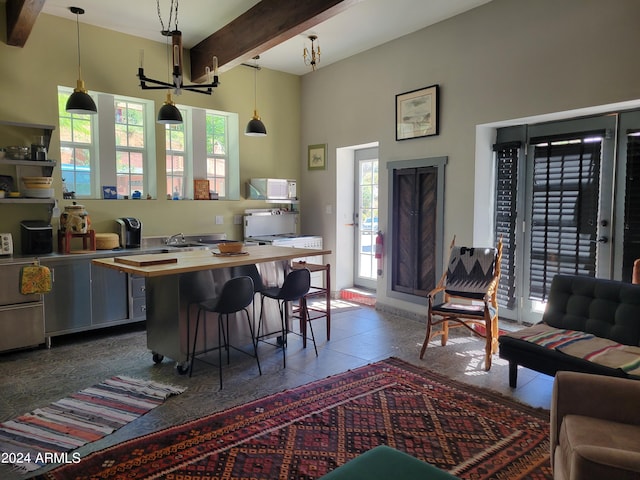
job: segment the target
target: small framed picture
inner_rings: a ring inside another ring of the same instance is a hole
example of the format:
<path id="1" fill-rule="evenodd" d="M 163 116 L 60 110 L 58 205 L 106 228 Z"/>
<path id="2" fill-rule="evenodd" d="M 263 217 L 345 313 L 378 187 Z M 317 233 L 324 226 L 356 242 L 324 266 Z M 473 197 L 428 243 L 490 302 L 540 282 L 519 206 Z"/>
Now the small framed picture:
<path id="1" fill-rule="evenodd" d="M 117 199 L 117 190 L 116 186 L 104 186 L 103 184 L 102 189 L 103 195 L 103 199 Z"/>
<path id="2" fill-rule="evenodd" d="M 430 136 L 439 134 L 438 122 L 439 102 L 439 87 L 437 84 L 427 87 L 396 95 L 396 141 L 402 140 Z"/>
<path id="3" fill-rule="evenodd" d="M 327 144 L 318 144 L 314 145 L 308 145 L 308 170 L 322 170 L 326 169 L 326 162 Z"/>

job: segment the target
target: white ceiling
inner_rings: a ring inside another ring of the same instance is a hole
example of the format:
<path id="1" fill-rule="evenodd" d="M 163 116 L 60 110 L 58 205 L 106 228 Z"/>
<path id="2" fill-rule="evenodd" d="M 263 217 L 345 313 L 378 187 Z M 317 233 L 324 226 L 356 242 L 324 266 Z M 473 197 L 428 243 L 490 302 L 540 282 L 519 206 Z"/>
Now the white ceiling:
<path id="1" fill-rule="evenodd" d="M 260 54 L 260 65 L 267 68 L 299 75 L 307 74 L 311 69 L 304 65 L 302 58 L 303 47 L 308 44 L 307 35 L 317 34 L 322 53 L 320 68 L 418 30 L 486 3 L 491 0 L 362 0 L 344 12 L 273 48 Z M 80 18 L 80 23 L 86 23 L 164 43 L 166 39 L 160 33 L 161 29 L 156 0 L 46 0 L 42 12 L 75 20 L 75 16 L 69 10 L 69 6 L 81 7 L 86 11 Z M 178 28 L 182 31 L 184 47 L 190 48 L 256 4 L 259 0 L 184 0 L 179 3 L 178 18 Z M 160 0 L 160 7 L 163 23 L 167 26 L 171 0 Z"/>

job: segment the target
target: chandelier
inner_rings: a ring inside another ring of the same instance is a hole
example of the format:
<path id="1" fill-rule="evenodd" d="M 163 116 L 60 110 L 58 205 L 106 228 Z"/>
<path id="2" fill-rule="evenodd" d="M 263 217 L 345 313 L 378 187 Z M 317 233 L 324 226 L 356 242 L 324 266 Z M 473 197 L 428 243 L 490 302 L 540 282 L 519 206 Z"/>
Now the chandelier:
<path id="1" fill-rule="evenodd" d="M 167 38 L 167 48 L 168 46 L 168 39 L 170 36 L 172 41 L 171 56 L 171 68 L 170 80 L 166 81 L 158 80 L 146 76 L 144 72 L 143 61 L 144 51 L 140 55 L 140 64 L 138 70 L 138 76 L 140 80 L 140 86 L 143 90 L 150 89 L 172 89 L 176 95 L 180 95 L 183 90 L 210 95 L 215 87 L 219 86 L 218 73 L 218 64 L 217 57 L 213 55 L 212 62 L 212 67 L 207 66 L 205 70 L 206 83 L 185 85 L 183 82 L 183 59 L 182 34 L 178 27 L 178 0 L 171 0 L 169 16 L 169 20 L 166 29 L 162 18 L 160 8 L 160 0 L 157 0 L 157 10 L 160 23 L 162 29 L 161 34 Z M 173 29 L 171 26 L 173 18 Z"/>
<path id="2" fill-rule="evenodd" d="M 305 65 L 311 66 L 313 72 L 316 70 L 316 66 L 320 63 L 320 57 L 321 53 L 320 50 L 319 41 L 317 47 L 313 43 L 318 40 L 316 35 L 309 35 L 308 38 L 311 42 L 310 50 L 307 49 L 307 47 L 304 47 L 303 52 L 303 57 Z"/>

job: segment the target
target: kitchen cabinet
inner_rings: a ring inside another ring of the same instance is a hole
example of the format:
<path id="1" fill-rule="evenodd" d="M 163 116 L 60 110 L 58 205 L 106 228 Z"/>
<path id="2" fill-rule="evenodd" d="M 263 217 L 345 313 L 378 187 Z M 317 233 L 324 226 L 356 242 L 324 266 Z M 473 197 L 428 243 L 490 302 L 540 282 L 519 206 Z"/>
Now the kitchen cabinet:
<path id="1" fill-rule="evenodd" d="M 83 255 L 82 257 L 50 259 L 41 259 L 42 263 L 52 269 L 53 283 L 52 291 L 45 296 L 44 305 L 45 331 L 48 345 L 51 337 L 144 320 L 144 315 L 138 312 L 135 316 L 130 308 L 131 298 L 129 287 L 129 279 L 127 274 L 98 267 L 91 264 L 93 255 Z M 139 311 L 145 312 L 142 306 Z"/>
<path id="2" fill-rule="evenodd" d="M 52 290 L 45 297 L 44 303 L 45 319 L 45 332 L 48 337 L 90 329 L 92 324 L 91 289 L 91 268 L 90 259 L 63 259 L 56 261 L 49 261 L 43 259 L 41 263 L 51 269 L 53 281 Z"/>
<path id="3" fill-rule="evenodd" d="M 128 320 L 128 283 L 127 274 L 109 270 L 91 265 L 91 284 L 92 326 L 97 326 L 122 322 Z"/>
<path id="4" fill-rule="evenodd" d="M 36 259 L 23 259 L 0 264 L 0 279 L 3 286 L 0 290 L 0 351 L 12 350 L 41 344 L 45 341 L 43 299 L 41 294 L 24 295 L 20 293 L 18 286 L 20 281 L 20 271 L 23 266 L 32 265 Z"/>
<path id="5" fill-rule="evenodd" d="M 42 138 L 48 151 L 52 133 L 56 126 L 3 121 L 0 121 L 0 137 L 2 146 L 15 145 L 27 146 L 33 143 L 33 138 L 37 136 Z M 5 158 L 0 160 L 0 175 L 13 176 L 13 191 L 21 191 L 21 178 L 25 176 L 51 176 L 56 165 L 56 161 L 36 161 L 29 159 L 15 159 Z M 8 198 L 8 192 L 5 198 L 0 199 L 0 204 L 46 204 L 50 205 L 55 202 L 55 198 Z"/>

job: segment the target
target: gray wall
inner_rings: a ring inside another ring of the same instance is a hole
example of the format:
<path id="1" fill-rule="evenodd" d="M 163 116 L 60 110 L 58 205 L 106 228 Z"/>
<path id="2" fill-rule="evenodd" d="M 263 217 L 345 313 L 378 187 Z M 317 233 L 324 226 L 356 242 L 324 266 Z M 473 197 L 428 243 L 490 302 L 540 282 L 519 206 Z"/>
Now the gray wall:
<path id="1" fill-rule="evenodd" d="M 390 161 L 442 156 L 447 156 L 445 195 L 444 238 L 447 244 L 455 233 L 458 243 L 471 244 L 478 241 L 477 225 L 492 221 L 490 215 L 483 219 L 473 212 L 486 210 L 475 199 L 475 167 L 490 162 L 490 130 L 477 127 L 527 117 L 542 119 L 545 115 L 640 99 L 640 64 L 635 60 L 640 39 L 638 0 L 494 0 L 487 4 L 453 18 L 306 75 L 302 79 L 302 104 L 301 179 L 303 232 L 323 234 L 326 247 L 333 249 L 334 283 L 337 289 L 350 284 L 349 267 L 339 260 L 347 242 L 343 237 L 346 218 L 338 203 L 338 183 L 351 167 L 351 162 L 336 158 L 336 148 L 380 142 L 380 228 L 386 232 L 389 219 L 386 163 Z M 396 142 L 395 137 L 395 95 L 433 84 L 440 84 L 440 136 Z M 388 264 L 378 282 L 378 302 L 389 307 L 424 314 L 424 305 L 392 299 L 387 294 Z M 306 171 L 306 146 L 319 143 L 328 143 L 328 165 L 325 171 Z M 323 52 L 323 58 L 328 58 L 332 52 Z"/>

